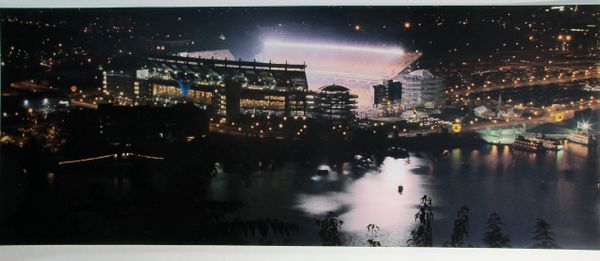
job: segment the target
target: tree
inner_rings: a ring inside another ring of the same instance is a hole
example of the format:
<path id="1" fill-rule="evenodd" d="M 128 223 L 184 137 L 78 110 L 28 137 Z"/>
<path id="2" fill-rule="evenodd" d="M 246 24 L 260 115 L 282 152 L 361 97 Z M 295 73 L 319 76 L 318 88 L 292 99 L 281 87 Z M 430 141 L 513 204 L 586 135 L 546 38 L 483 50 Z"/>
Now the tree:
<path id="1" fill-rule="evenodd" d="M 469 209 L 463 205 L 457 213 L 457 217 L 454 223 L 454 227 L 451 236 L 450 241 L 446 241 L 443 246 L 449 247 L 447 246 L 454 247 L 463 247 L 471 245 L 466 245 L 464 241 L 468 236 L 469 224 L 469 219 L 468 217 Z"/>
<path id="2" fill-rule="evenodd" d="M 560 247 L 555 243 L 554 237 L 554 233 L 550 231 L 551 226 L 542 218 L 538 218 L 536 221 L 535 229 L 533 233 L 534 234 L 533 239 L 537 241 L 534 245 L 530 246 L 533 248 L 547 248 L 551 249 Z"/>
<path id="3" fill-rule="evenodd" d="M 373 224 L 369 224 L 368 226 L 367 224 L 367 231 L 369 239 L 367 240 L 368 244 L 372 247 L 380 247 L 381 245 L 381 243 L 380 242 L 375 240 L 375 239 L 377 236 L 380 229 L 377 225 Z"/>
<path id="4" fill-rule="evenodd" d="M 182 205 L 174 204 L 170 202 L 161 202 L 161 207 L 166 210 L 165 213 L 187 213 L 184 215 L 169 215 L 161 216 L 158 220 L 168 220 L 170 225 L 169 229 L 178 235 L 180 242 L 192 242 L 196 244 L 233 244 L 237 245 L 246 244 L 254 244 L 259 241 L 262 244 L 283 244 L 290 241 L 293 233 L 298 231 L 298 227 L 295 224 L 271 218 L 248 219 L 240 216 L 238 212 L 244 206 L 242 202 L 236 200 L 232 201 L 226 201 L 204 200 L 194 204 L 192 208 L 186 208 L 187 204 Z M 188 231 L 196 231 L 190 236 Z M 194 224 L 191 230 L 189 224 Z"/>
<path id="5" fill-rule="evenodd" d="M 510 247 L 509 243 L 510 241 L 509 236 L 503 233 L 502 230 L 503 221 L 501 216 L 495 212 L 490 215 L 488 221 L 487 230 L 484 234 L 484 238 L 483 239 L 484 243 L 488 245 L 488 247 L 495 248 Z"/>
<path id="6" fill-rule="evenodd" d="M 432 230 L 431 223 L 433 219 L 433 214 L 431 210 L 432 199 L 426 195 L 425 195 L 420 199 L 419 210 L 415 216 L 415 222 L 417 219 L 419 223 L 415 229 L 410 232 L 410 237 L 407 241 L 408 246 L 421 247 L 432 247 Z"/>
<path id="7" fill-rule="evenodd" d="M 343 221 L 339 219 L 335 212 L 329 211 L 327 215 L 323 220 L 317 220 L 317 225 L 320 225 L 319 235 L 323 246 L 338 246 L 342 245 L 342 241 L 340 238 L 339 231 L 343 223 Z"/>

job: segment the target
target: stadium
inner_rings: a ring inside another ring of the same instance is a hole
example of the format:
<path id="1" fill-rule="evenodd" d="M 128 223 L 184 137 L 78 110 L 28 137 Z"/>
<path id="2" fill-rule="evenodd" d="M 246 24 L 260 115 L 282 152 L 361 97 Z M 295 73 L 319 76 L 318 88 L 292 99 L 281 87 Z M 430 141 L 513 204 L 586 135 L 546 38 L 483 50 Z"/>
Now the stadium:
<path id="1" fill-rule="evenodd" d="M 342 44 L 333 42 L 312 42 L 272 40 L 266 40 L 262 51 L 256 56 L 257 60 L 281 63 L 293 63 L 300 64 L 304 63 L 307 65 L 306 72 L 308 85 L 311 90 L 317 90 L 321 87 L 332 84 L 342 85 L 348 87 L 352 93 L 358 96 L 358 111 L 364 111 L 370 109 L 373 104 L 372 86 L 380 84 L 385 80 L 393 78 L 412 64 L 420 57 L 421 53 L 410 52 L 397 48 Z"/>

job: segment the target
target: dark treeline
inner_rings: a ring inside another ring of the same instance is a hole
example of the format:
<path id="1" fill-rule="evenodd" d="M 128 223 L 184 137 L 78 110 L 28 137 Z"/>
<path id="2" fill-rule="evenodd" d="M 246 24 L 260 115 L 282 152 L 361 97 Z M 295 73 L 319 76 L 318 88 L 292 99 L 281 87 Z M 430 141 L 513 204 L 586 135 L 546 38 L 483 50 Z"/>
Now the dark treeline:
<path id="1" fill-rule="evenodd" d="M 501 248 L 510 248 L 510 236 L 504 233 L 502 229 L 504 224 L 503 219 L 498 213 L 491 213 L 487 222 L 486 231 L 482 238 L 483 245 L 472 244 L 467 242 L 469 235 L 469 208 L 463 206 L 458 210 L 450 238 L 441 246 L 448 247 L 478 247 Z M 382 242 L 389 246 L 430 247 L 434 246 L 432 229 L 431 225 L 433 221 L 432 202 L 431 198 L 426 195 L 420 199 L 418 206 L 418 211 L 415 215 L 415 227 L 411 229 L 409 239 L 405 242 Z M 322 245 L 327 246 L 333 246 L 344 245 L 342 233 L 340 231 L 344 221 L 340 220 L 335 212 L 328 212 L 325 218 L 316 222 L 320 227 L 319 234 Z M 556 249 L 560 248 L 554 238 L 554 234 L 551 230 L 551 226 L 542 218 L 538 218 L 532 231 L 534 243 L 529 247 L 534 248 Z M 382 243 L 376 239 L 381 229 L 375 224 L 368 224 L 367 227 L 368 238 L 366 242 L 367 246 L 375 247 L 382 246 Z"/>
<path id="2" fill-rule="evenodd" d="M 102 160 L 79 165 L 57 165 L 57 155 L 43 151 L 41 144 L 31 143 L 22 148 L 5 144 L 1 145 L 2 167 L 0 178 L 0 244 L 288 244 L 291 235 L 298 229 L 295 224 L 269 217 L 245 218 L 238 211 L 245 205 L 239 201 L 217 201 L 208 199 L 206 194 L 208 184 L 214 172 L 216 159 L 208 141 L 199 141 L 192 143 L 184 143 L 169 146 L 163 145 L 161 151 L 166 160 L 159 161 L 135 158 Z"/>

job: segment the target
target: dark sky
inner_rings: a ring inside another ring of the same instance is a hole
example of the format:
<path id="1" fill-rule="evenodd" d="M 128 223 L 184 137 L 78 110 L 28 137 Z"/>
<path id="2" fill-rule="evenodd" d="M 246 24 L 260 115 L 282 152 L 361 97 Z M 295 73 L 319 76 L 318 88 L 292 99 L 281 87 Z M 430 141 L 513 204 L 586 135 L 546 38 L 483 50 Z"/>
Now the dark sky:
<path id="1" fill-rule="evenodd" d="M 120 49 L 129 49 L 143 39 L 190 39 L 197 42 L 196 49 L 230 48 L 237 57 L 250 58 L 261 48 L 260 43 L 264 33 L 270 31 L 264 28 L 282 26 L 286 37 L 314 38 L 375 45 L 400 45 L 408 49 L 443 53 L 454 48 L 464 52 L 492 51 L 498 48 L 511 49 L 534 48 L 541 43 L 551 41 L 551 37 L 572 27 L 584 27 L 588 24 L 598 24 L 600 13 L 598 6 L 580 6 L 572 10 L 568 8 L 562 12 L 541 6 L 537 7 L 335 7 L 211 8 L 77 9 L 31 10 L 3 10 L 2 37 L 4 52 L 7 46 L 17 44 L 34 50 L 40 37 L 49 37 L 54 42 L 65 41 L 65 37 L 73 43 L 95 50 L 102 48 L 107 52 L 114 52 Z M 40 33 L 21 24 L 7 22 L 9 16 L 58 25 Z M 132 27 L 132 37 L 122 33 L 107 33 L 103 30 L 112 26 Z M 94 33 L 82 35 L 81 31 L 84 26 L 94 27 Z M 528 41 L 529 36 L 535 36 L 535 40 Z M 410 28 L 404 26 L 408 21 Z"/>

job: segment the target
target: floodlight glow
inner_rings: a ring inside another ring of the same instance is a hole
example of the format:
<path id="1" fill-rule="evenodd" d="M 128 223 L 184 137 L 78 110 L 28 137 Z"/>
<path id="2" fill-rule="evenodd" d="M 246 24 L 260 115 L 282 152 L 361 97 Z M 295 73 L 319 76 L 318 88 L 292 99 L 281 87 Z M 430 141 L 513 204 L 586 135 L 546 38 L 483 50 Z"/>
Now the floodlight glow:
<path id="1" fill-rule="evenodd" d="M 581 128 L 584 130 L 589 130 L 591 126 L 589 122 L 587 121 L 585 121 L 581 123 Z"/>
<path id="2" fill-rule="evenodd" d="M 276 40 L 267 40 L 264 42 L 265 46 L 273 46 L 294 47 L 299 48 L 322 49 L 340 50 L 355 51 L 367 52 L 380 53 L 391 54 L 404 55 L 404 50 L 396 48 L 381 48 L 361 46 L 354 45 L 334 44 L 323 43 L 311 42 L 288 42 Z"/>
<path id="3" fill-rule="evenodd" d="M 332 40 L 309 38 L 305 38 L 285 39 L 263 38 L 263 50 L 254 57 L 259 61 L 281 63 L 286 62 L 294 64 L 306 64 L 306 75 L 309 88 L 316 90 L 320 87 L 334 83 L 348 88 L 355 94 L 360 97 L 357 99 L 359 110 L 371 109 L 372 101 L 371 87 L 380 83 L 385 79 L 391 79 L 416 61 L 422 54 L 405 50 L 398 45 L 376 46 L 355 44 Z"/>

